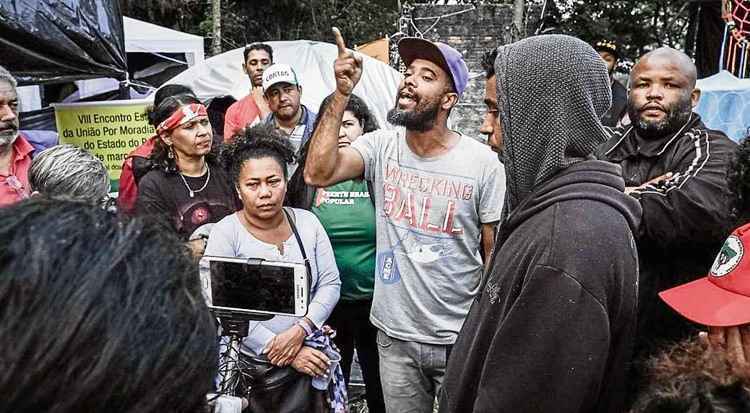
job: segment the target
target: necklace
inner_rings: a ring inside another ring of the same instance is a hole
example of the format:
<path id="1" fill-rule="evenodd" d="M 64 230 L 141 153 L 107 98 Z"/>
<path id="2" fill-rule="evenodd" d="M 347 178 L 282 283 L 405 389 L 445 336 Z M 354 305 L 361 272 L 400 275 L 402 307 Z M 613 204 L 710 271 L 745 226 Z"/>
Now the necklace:
<path id="1" fill-rule="evenodd" d="M 206 163 L 207 175 L 207 177 L 203 185 L 198 189 L 194 189 L 196 190 L 191 189 L 184 176 L 181 172 L 180 175 L 184 185 L 188 190 L 190 198 L 194 198 L 195 193 L 198 193 L 204 190 L 207 186 L 210 180 L 211 175 L 210 174 L 210 169 Z"/>

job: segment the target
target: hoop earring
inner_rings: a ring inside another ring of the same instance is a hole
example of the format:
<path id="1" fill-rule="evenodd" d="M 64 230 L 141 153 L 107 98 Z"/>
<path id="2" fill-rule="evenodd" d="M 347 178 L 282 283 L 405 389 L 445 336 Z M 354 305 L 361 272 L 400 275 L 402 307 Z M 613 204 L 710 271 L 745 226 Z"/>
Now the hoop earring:
<path id="1" fill-rule="evenodd" d="M 167 155 L 169 159 L 174 159 L 174 153 L 173 148 L 170 144 L 168 147 L 168 151 Z"/>

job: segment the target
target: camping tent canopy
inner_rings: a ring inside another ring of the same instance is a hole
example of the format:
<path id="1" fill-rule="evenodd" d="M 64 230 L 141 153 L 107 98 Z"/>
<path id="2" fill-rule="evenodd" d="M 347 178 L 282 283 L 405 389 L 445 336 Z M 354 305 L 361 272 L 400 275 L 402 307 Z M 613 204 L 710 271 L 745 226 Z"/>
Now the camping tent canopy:
<path id="1" fill-rule="evenodd" d="M 337 47 L 333 44 L 321 42 L 299 40 L 297 41 L 278 41 L 266 42 L 274 49 L 274 63 L 286 63 L 291 65 L 296 72 L 302 86 L 302 103 L 315 112 L 323 98 L 334 91 L 335 85 L 333 70 L 333 63 L 337 55 Z M 183 84 L 191 87 L 201 100 L 230 94 L 236 99 L 240 99 L 248 94 L 251 88 L 250 80 L 242 69 L 244 48 L 238 48 L 210 58 L 186 71 L 166 83 Z M 394 104 L 401 76 L 396 70 L 385 64 L 368 56 L 363 56 L 364 63 L 363 76 L 353 92 L 363 98 L 381 125 L 386 126 L 386 113 Z"/>
<path id="2" fill-rule="evenodd" d="M 41 0 L 37 1 L 0 1 L 0 53 L 3 57 L 2 64 L 15 75 L 21 85 L 60 82 L 89 78 L 106 77 L 124 79 L 126 74 L 126 63 L 123 39 L 123 28 L 118 0 L 70 0 L 64 1 Z"/>
<path id="3" fill-rule="evenodd" d="M 191 66 L 204 60 L 204 41 L 203 37 L 174 30 L 128 17 L 123 17 L 125 40 L 125 49 L 127 53 L 142 52 L 159 54 L 170 53 L 184 53 L 187 59 L 186 64 Z"/>
<path id="4" fill-rule="evenodd" d="M 750 127 L 750 79 L 739 79 L 727 71 L 721 71 L 720 73 L 697 81 L 697 88 L 701 90 L 701 97 L 695 112 L 700 114 L 707 127 L 725 132 L 731 139 L 738 141 L 746 136 Z"/>
<path id="5" fill-rule="evenodd" d="M 143 78 L 151 76 L 161 77 L 162 81 L 150 84 L 158 86 L 165 80 L 204 60 L 204 41 L 203 37 L 182 32 L 124 16 L 123 18 L 125 50 L 128 55 L 129 70 L 132 74 L 130 79 L 142 83 L 151 83 Z M 77 97 L 83 98 L 118 89 L 118 82 L 112 79 L 97 79 L 76 82 L 79 90 Z M 134 73 L 133 67 L 140 67 L 144 68 Z"/>
<path id="6" fill-rule="evenodd" d="M 186 68 L 204 61 L 204 42 L 203 37 L 181 32 L 128 17 L 123 17 L 125 50 L 128 55 L 129 70 L 136 73 L 130 79 L 143 83 L 151 83 L 149 76 L 157 76 L 166 79 L 174 76 Z M 78 91 L 66 101 L 75 101 L 119 89 L 119 82 L 111 78 L 76 80 Z M 37 110 L 42 107 L 41 96 L 37 87 L 21 87 L 19 91 L 22 112 Z"/>

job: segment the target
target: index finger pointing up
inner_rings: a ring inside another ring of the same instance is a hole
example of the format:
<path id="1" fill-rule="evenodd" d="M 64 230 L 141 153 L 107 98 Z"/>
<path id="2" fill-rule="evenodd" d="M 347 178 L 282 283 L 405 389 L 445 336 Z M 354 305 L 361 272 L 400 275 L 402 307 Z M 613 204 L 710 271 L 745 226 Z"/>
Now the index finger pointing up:
<path id="1" fill-rule="evenodd" d="M 337 27 L 333 27 L 332 29 L 338 49 L 338 52 L 339 56 L 340 56 L 347 53 L 345 43 L 340 31 Z"/>

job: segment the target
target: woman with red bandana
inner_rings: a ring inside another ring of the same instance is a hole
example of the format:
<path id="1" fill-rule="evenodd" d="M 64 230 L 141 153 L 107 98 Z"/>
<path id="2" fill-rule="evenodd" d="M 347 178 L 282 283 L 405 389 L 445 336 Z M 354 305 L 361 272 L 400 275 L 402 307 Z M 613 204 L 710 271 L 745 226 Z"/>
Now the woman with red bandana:
<path id="1" fill-rule="evenodd" d="M 217 163 L 215 154 L 212 150 L 212 131 L 205 107 L 194 96 L 181 95 L 165 99 L 154 110 L 152 118 L 158 137 L 151 158 L 156 168 L 147 173 L 138 184 L 137 214 L 164 215 L 168 217 L 177 233 L 188 241 L 195 255 L 200 256 L 205 248 L 206 240 L 211 225 L 238 209 L 240 205 L 236 195 L 223 170 Z"/>

